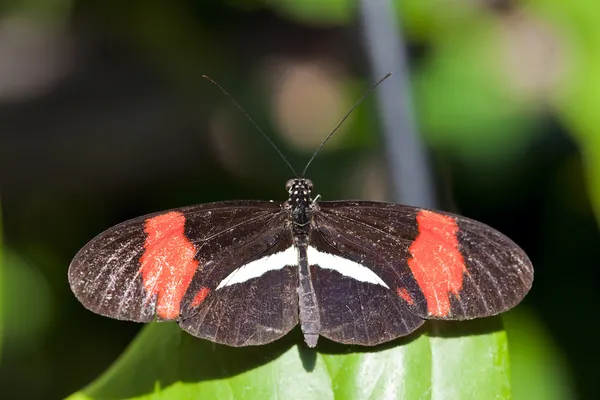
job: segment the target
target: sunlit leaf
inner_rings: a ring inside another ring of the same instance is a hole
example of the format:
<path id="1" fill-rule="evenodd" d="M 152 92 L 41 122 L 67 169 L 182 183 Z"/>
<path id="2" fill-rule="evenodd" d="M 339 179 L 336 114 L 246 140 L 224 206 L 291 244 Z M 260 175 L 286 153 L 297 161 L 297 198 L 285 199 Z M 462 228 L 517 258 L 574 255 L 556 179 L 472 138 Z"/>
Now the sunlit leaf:
<path id="1" fill-rule="evenodd" d="M 173 323 L 159 323 L 147 326 L 118 361 L 95 382 L 85 389 L 73 395 L 70 399 L 138 398 L 151 399 L 366 399 L 452 399 L 481 398 L 510 399 L 509 372 L 506 335 L 501 326 L 500 317 L 474 321 L 455 323 L 428 323 L 428 331 L 415 334 L 378 348 L 348 347 L 323 340 L 317 351 L 307 349 L 297 331 L 269 345 L 245 348 L 233 348 L 194 338 L 183 332 Z"/>

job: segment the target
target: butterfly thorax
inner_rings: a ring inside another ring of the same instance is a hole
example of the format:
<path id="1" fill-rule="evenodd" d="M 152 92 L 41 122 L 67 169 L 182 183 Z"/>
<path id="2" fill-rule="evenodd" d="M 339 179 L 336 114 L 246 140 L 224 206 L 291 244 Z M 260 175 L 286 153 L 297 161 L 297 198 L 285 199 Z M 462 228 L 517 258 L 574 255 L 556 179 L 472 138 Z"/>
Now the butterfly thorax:
<path id="1" fill-rule="evenodd" d="M 290 179 L 286 185 L 289 195 L 287 205 L 290 210 L 292 225 L 292 229 L 295 236 L 300 235 L 308 235 L 310 227 L 311 214 L 313 201 L 311 194 L 313 188 L 313 184 L 309 179 Z"/>

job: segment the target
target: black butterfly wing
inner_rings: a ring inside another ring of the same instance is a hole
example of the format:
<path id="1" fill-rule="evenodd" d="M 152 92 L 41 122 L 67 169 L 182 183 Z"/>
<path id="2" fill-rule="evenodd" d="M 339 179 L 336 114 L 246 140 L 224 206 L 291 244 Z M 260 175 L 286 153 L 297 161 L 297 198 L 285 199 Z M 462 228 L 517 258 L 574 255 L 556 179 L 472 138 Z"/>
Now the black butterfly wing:
<path id="1" fill-rule="evenodd" d="M 161 320 L 180 320 L 182 327 L 199 336 L 234 345 L 248 339 L 242 336 L 258 336 L 247 326 L 256 325 L 258 329 L 286 333 L 297 323 L 297 298 L 295 291 L 297 276 L 285 270 L 275 281 L 269 274 L 247 282 L 246 289 L 255 295 L 233 299 L 230 290 L 216 290 L 219 283 L 243 264 L 293 244 L 286 223 L 288 215 L 282 212 L 280 203 L 251 201 L 238 201 L 207 204 L 182 208 L 144 216 L 124 222 L 100 234 L 81 249 L 72 261 L 69 270 L 69 281 L 73 292 L 85 307 L 99 314 L 119 319 L 147 322 L 157 318 Z M 255 285 L 264 286 L 265 277 L 289 306 L 285 307 L 274 303 L 272 294 L 256 289 Z M 255 305 L 264 300 L 264 310 L 271 316 L 267 321 L 241 307 L 246 303 Z M 243 333 L 222 337 L 209 333 L 237 329 Z M 203 328 L 199 330 L 196 315 L 218 315 L 218 318 L 204 318 Z M 268 336 L 258 334 L 264 340 Z"/>
<path id="2" fill-rule="evenodd" d="M 423 324 L 424 320 L 410 310 L 390 287 L 371 281 L 365 281 L 355 276 L 349 276 L 343 265 L 338 268 L 329 268 L 326 260 L 321 260 L 309 252 L 308 260 L 320 314 L 321 335 L 337 342 L 372 346 L 398 337 L 407 335 Z M 319 224 L 319 230 L 311 233 L 310 246 L 321 252 L 339 257 L 328 262 L 340 264 L 340 258 L 351 259 L 366 267 L 372 260 L 378 265 L 384 265 L 385 261 L 373 252 L 360 245 L 356 237 L 352 237 L 352 232 L 347 232 L 343 227 Z M 375 272 L 381 275 L 382 280 L 388 277 L 380 272 Z"/>
<path id="3" fill-rule="evenodd" d="M 227 243 L 222 252 L 208 246 L 200 250 L 198 258 L 210 260 L 194 279 L 182 303 L 180 326 L 194 336 L 233 346 L 259 345 L 271 342 L 283 336 L 298 324 L 298 287 L 297 253 L 293 245 L 288 213 L 282 213 L 270 221 L 270 226 L 256 231 L 251 239 L 245 238 L 237 243 Z"/>
<path id="4" fill-rule="evenodd" d="M 420 326 L 420 319 L 469 319 L 497 314 L 513 307 L 525 296 L 532 284 L 533 268 L 525 253 L 512 241 L 494 229 L 476 221 L 453 214 L 394 204 L 357 201 L 342 202 L 318 202 L 319 210 L 314 213 L 310 242 L 319 252 L 333 254 L 366 268 L 382 281 L 383 285 L 373 278 L 370 283 L 351 278 L 321 265 L 312 269 L 321 309 L 322 335 L 337 341 L 370 345 L 405 335 Z M 363 277 L 368 280 L 370 275 L 365 273 Z"/>

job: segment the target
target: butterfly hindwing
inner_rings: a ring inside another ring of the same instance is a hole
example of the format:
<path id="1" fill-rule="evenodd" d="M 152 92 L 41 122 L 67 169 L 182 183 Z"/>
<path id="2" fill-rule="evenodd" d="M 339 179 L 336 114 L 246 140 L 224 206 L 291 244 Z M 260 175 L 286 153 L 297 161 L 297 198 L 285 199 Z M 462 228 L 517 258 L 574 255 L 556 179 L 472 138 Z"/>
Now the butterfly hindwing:
<path id="1" fill-rule="evenodd" d="M 371 270 L 384 281 L 397 296 L 397 301 L 403 304 L 413 313 L 423 318 L 442 319 L 468 319 L 498 314 L 511 308 L 523 298 L 531 286 L 533 278 L 533 271 L 530 261 L 522 250 L 504 235 L 484 224 L 457 215 L 395 204 L 366 202 L 321 202 L 314 218 L 314 229 L 336 250 Z"/>
<path id="2" fill-rule="evenodd" d="M 321 335 L 337 342 L 371 346 L 407 335 L 423 324 L 424 320 L 411 311 L 411 303 L 398 299 L 396 292 L 389 287 L 389 283 L 400 281 L 400 277 L 394 276 L 387 271 L 372 270 L 366 267 L 364 261 L 371 258 L 376 260 L 380 264 L 385 262 L 373 252 L 365 256 L 356 252 L 356 242 L 350 240 L 345 233 L 329 226 L 326 230 L 312 232 L 308 257 L 314 287 L 320 312 Z"/>
<path id="3" fill-rule="evenodd" d="M 297 292 L 298 280 L 296 251 L 292 245 L 292 236 L 289 228 L 285 227 L 286 215 L 284 221 L 273 219 L 272 228 L 262 229 L 254 239 L 245 241 L 231 247 L 226 251 L 216 254 L 206 249 L 206 257 L 212 256 L 212 260 L 195 277 L 183 302 L 180 326 L 194 336 L 234 346 L 259 345 L 273 341 L 289 332 L 298 322 L 298 296 Z M 271 241 L 265 240 L 267 236 L 271 237 Z M 201 250 L 199 257 L 203 257 Z"/>

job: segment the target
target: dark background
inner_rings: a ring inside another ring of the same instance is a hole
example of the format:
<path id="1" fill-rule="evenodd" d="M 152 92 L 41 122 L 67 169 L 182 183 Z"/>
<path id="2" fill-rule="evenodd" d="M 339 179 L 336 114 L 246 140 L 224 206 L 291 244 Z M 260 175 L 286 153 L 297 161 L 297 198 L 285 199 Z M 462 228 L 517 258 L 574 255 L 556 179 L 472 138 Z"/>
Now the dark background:
<path id="1" fill-rule="evenodd" d="M 74 298 L 66 282 L 69 262 L 78 249 L 99 232 L 125 219 L 168 208 L 227 199 L 286 199 L 284 184 L 292 173 L 264 139 L 217 89 L 200 77 L 206 73 L 227 88 L 277 144 L 293 166 L 300 171 L 320 142 L 374 79 L 367 49 L 374 44 L 364 39 L 358 6 L 349 1 L 238 1 L 210 2 L 179 0 L 168 2 L 69 1 L 0 2 L 0 182 L 4 243 L 0 396 L 4 398 L 60 398 L 88 384 L 112 363 L 141 327 L 136 324 L 115 321 L 89 313 Z M 593 341 L 600 302 L 599 233 L 594 211 L 600 212 L 600 24 L 600 12 L 593 1 L 462 1 L 409 0 L 397 3 L 394 17 L 403 27 L 409 59 L 411 96 L 418 127 L 430 161 L 440 207 L 486 222 L 510 236 L 529 253 L 536 269 L 534 288 L 520 308 L 507 316 L 515 398 L 594 398 L 599 370 L 593 364 L 600 354 Z M 362 104 L 318 156 L 308 174 L 323 199 L 357 198 L 375 200 L 391 199 L 395 195 L 385 183 L 390 174 L 384 155 L 387 144 L 379 122 L 375 95 Z M 405 77 L 400 70 L 383 85 L 398 85 Z M 398 189 L 411 190 L 410 181 Z"/>

